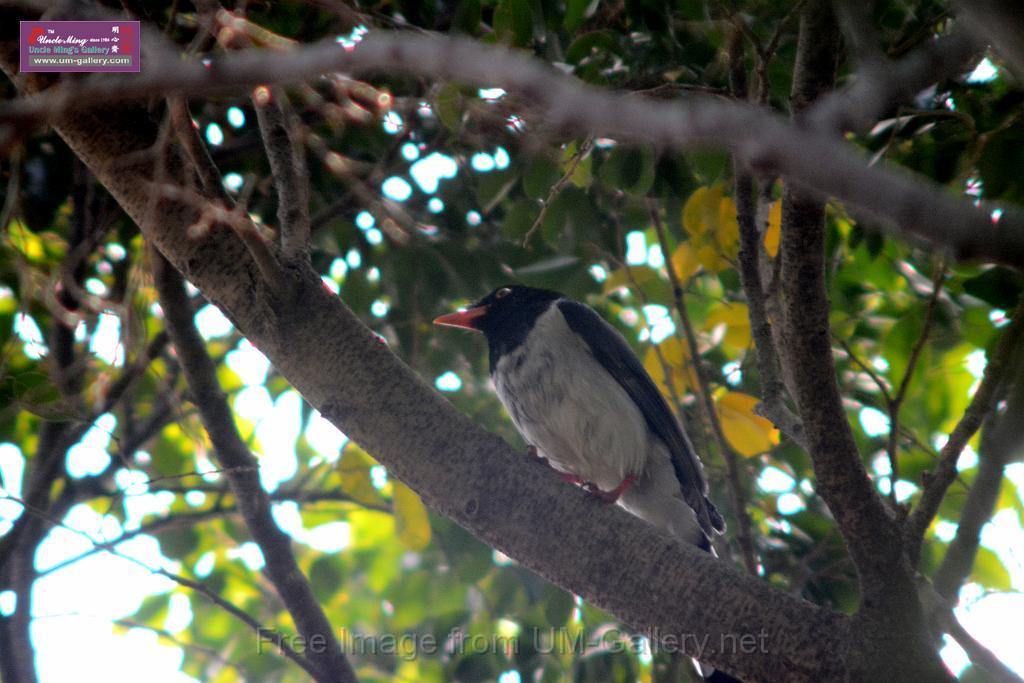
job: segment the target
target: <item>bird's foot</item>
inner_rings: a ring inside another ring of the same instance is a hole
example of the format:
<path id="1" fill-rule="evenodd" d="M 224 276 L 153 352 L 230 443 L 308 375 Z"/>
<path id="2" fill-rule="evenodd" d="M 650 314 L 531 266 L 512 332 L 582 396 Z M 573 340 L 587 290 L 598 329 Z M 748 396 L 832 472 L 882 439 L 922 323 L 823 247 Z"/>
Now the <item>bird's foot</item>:
<path id="1" fill-rule="evenodd" d="M 541 455 L 535 446 L 529 445 L 527 451 L 529 456 L 537 459 L 544 465 L 555 472 L 566 482 L 578 485 L 587 485 L 585 481 L 576 475 L 556 469 L 547 458 Z"/>
<path id="2" fill-rule="evenodd" d="M 603 491 L 595 484 L 591 482 L 585 482 L 582 484 L 583 488 L 602 502 L 606 504 L 612 504 L 616 502 L 626 490 L 636 482 L 636 476 L 631 474 L 622 481 L 619 486 L 610 491 Z"/>

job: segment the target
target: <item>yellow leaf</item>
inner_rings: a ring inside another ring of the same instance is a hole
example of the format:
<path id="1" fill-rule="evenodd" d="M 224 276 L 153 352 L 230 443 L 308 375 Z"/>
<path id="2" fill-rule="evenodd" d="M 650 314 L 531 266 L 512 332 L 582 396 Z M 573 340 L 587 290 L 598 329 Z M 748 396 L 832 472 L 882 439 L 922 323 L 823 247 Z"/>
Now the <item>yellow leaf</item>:
<path id="1" fill-rule="evenodd" d="M 396 523 L 396 531 L 400 542 L 408 549 L 416 551 L 423 550 L 431 541 L 431 530 L 428 513 L 419 496 L 407 486 L 399 481 L 394 480 L 393 498 Z"/>
<path id="2" fill-rule="evenodd" d="M 338 465 L 338 469 L 341 476 L 341 491 L 358 503 L 378 506 L 383 504 L 383 499 L 372 483 L 371 468 L 377 464 L 366 452 L 350 441 L 346 446 Z"/>
<path id="3" fill-rule="evenodd" d="M 643 364 L 648 373 L 666 398 L 671 398 L 672 394 L 666 381 L 665 368 L 662 361 L 668 366 L 672 384 L 677 396 L 698 385 L 698 380 L 690 359 L 689 349 L 682 344 L 676 336 L 667 338 L 658 345 L 649 347 L 645 354 Z"/>
<path id="4" fill-rule="evenodd" d="M 672 255 L 671 260 L 671 264 L 681 282 L 686 282 L 696 273 L 700 266 L 700 264 L 694 251 L 692 242 L 682 242 L 676 249 Z"/>
<path id="5" fill-rule="evenodd" d="M 711 273 L 716 273 L 730 266 L 721 256 L 717 247 L 712 244 L 703 244 L 698 247 L 696 254 L 696 258 L 705 270 Z"/>
<path id="6" fill-rule="evenodd" d="M 781 234 L 781 201 L 774 201 L 769 208 L 768 225 L 764 238 L 764 246 L 769 255 L 774 258 L 778 252 Z"/>
<path id="7" fill-rule="evenodd" d="M 732 198 L 725 197 L 720 200 L 717 230 L 716 236 L 721 255 L 729 259 L 735 259 L 739 249 L 739 230 L 736 205 Z"/>
<path id="8" fill-rule="evenodd" d="M 42 239 L 17 220 L 13 220 L 7 227 L 8 240 L 12 246 L 23 254 L 27 260 L 35 264 L 39 264 L 45 262 L 45 252 Z"/>
<path id="9" fill-rule="evenodd" d="M 719 325 L 725 324 L 726 328 L 723 344 L 730 351 L 737 354 L 743 353 L 751 343 L 751 331 L 747 305 L 742 303 L 719 303 L 712 308 L 706 320 L 705 329 L 709 330 Z"/>
<path id="10" fill-rule="evenodd" d="M 730 445 L 740 454 L 749 457 L 763 453 L 779 442 L 779 434 L 769 421 L 753 412 L 754 407 L 760 402 L 757 398 L 738 392 L 727 392 L 716 398 L 716 410 L 725 436 Z"/>
<path id="11" fill-rule="evenodd" d="M 691 237 L 700 237 L 717 229 L 722 188 L 720 184 L 712 186 L 699 188 L 693 193 L 684 206 L 682 216 L 684 228 Z"/>

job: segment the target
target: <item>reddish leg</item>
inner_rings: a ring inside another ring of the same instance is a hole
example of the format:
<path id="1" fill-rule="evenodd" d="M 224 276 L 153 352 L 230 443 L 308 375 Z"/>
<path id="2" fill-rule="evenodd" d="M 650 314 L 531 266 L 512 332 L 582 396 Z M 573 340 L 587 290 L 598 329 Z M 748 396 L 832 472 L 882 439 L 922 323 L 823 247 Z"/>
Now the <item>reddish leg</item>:
<path id="1" fill-rule="evenodd" d="M 611 491 L 604 491 L 600 489 L 594 484 L 590 482 L 583 483 L 583 486 L 586 490 L 604 503 L 609 504 L 615 503 L 624 492 L 636 482 L 636 476 L 631 474 L 626 477 L 620 484 L 620 485 Z"/>

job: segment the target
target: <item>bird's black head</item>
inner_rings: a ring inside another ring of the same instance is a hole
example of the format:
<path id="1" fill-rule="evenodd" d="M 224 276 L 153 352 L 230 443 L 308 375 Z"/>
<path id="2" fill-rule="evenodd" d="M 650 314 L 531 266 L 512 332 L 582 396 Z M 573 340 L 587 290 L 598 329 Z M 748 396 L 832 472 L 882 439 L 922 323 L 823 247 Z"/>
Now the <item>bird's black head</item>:
<path id="1" fill-rule="evenodd" d="M 492 369 L 501 355 L 516 348 L 524 340 L 539 316 L 556 300 L 563 297 L 557 292 L 518 285 L 506 285 L 496 289 L 465 310 L 441 316 L 434 320 L 434 324 L 458 327 L 482 332 L 489 341 Z"/>

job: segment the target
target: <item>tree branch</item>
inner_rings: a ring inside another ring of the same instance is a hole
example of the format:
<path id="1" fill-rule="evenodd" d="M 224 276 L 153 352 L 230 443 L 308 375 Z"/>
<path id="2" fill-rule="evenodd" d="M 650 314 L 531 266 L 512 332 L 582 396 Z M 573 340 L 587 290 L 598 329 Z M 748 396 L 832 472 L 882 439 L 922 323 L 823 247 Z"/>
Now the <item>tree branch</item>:
<path id="1" fill-rule="evenodd" d="M 867 128 L 892 105 L 908 101 L 930 85 L 961 74 L 970 67 L 981 51 L 976 43 L 961 26 L 955 25 L 950 31 L 934 40 L 926 40 L 912 53 L 898 61 L 886 59 L 879 53 L 862 65 L 853 84 L 849 88 L 827 96 L 809 112 L 809 123 L 823 131 L 849 130 L 860 133 Z M 860 27 L 855 30 L 861 34 L 871 27 Z M 856 42 L 862 46 L 865 41 L 862 37 Z M 858 12 L 854 9 L 854 26 Z"/>
<path id="2" fill-rule="evenodd" d="M 874 646 L 882 648 L 887 640 L 904 639 L 905 653 L 926 662 L 933 647 L 923 634 L 924 620 L 910 566 L 904 556 L 899 529 L 872 485 L 856 446 L 840 395 L 831 342 L 825 266 L 825 204 L 818 198 L 789 183 L 783 195 L 781 244 L 784 357 L 793 381 L 794 397 L 805 428 L 816 480 L 816 489 L 834 516 L 858 572 L 861 589 L 860 617 Z M 839 40 L 838 27 L 827 0 L 810 0 L 802 13 L 791 99 L 796 118 L 834 84 Z M 932 662 L 929 674 L 937 679 L 945 674 L 941 664 Z"/>
<path id="3" fill-rule="evenodd" d="M 1024 80 L 1024 23 L 1018 6 L 997 0 L 962 0 L 956 4 L 960 11 L 960 17 L 969 32 L 980 42 L 988 42 L 992 44 L 999 56 L 1003 58 L 1018 81 Z"/>
<path id="4" fill-rule="evenodd" d="M 982 434 L 982 441 L 979 453 L 978 471 L 963 506 L 956 533 L 933 579 L 934 588 L 939 595 L 955 602 L 956 596 L 972 570 L 979 546 L 982 528 L 992 516 L 1002 483 L 1005 464 L 1002 454 L 993 452 L 991 435 L 985 429 Z"/>
<path id="5" fill-rule="evenodd" d="M 80 110 L 55 116 L 56 128 L 165 256 L 229 316 L 311 404 L 416 491 L 434 508 L 525 566 L 646 633 L 685 635 L 683 649 L 695 655 L 695 641 L 708 636 L 701 660 L 749 681 L 913 678 L 923 671 L 937 680 L 935 652 L 916 658 L 903 652 L 908 638 L 873 637 L 855 620 L 800 601 L 675 540 L 617 508 L 596 505 L 584 492 L 573 490 L 539 464 L 529 463 L 495 436 L 475 426 L 393 356 L 338 298 L 324 289 L 317 274 L 308 266 L 298 267 L 294 299 L 284 306 L 262 280 L 251 256 L 233 231 L 213 229 L 199 239 L 187 235 L 199 212 L 190 202 L 158 194 L 156 211 L 149 211 L 155 172 L 151 156 L 137 153 L 151 148 L 158 131 L 136 107 L 108 107 L 101 113 Z M 493 54 L 520 64 L 519 58 L 455 41 L 471 48 L 454 64 L 471 71 L 482 66 L 478 78 L 499 86 L 487 76 Z M 687 117 L 671 108 L 660 110 L 649 135 L 671 132 L 668 140 L 685 136 Z M 396 53 L 386 59 L 410 69 L 405 48 L 439 44 L 405 33 L 400 40 L 374 41 Z M 721 639 L 725 634 L 763 634 L 764 651 L 738 653 Z M 631 111 L 652 113 L 627 99 L 604 115 L 608 126 L 626 125 Z M 557 97 L 566 81 L 528 62 L 524 62 Z M 183 182 L 182 163 L 172 158 L 165 167 L 167 177 Z M 794 158 L 823 159 L 811 146 L 792 151 Z M 720 130 L 720 122 L 696 118 L 697 129 Z M 2 45 L 5 61 L 15 52 L 9 43 Z M 435 55 L 422 66 L 436 69 Z M 770 137 L 773 123 L 757 134 Z M 722 110 L 699 108 L 703 115 Z"/>
<path id="6" fill-rule="evenodd" d="M 711 146 L 732 152 L 745 164 L 755 169 L 780 173 L 792 181 L 845 201 L 854 214 L 876 221 L 888 229 L 953 249 L 960 258 L 982 258 L 1019 267 L 1024 263 L 1024 213 L 1007 210 L 994 226 L 988 205 L 975 206 L 973 200 L 953 198 L 943 189 L 903 170 L 869 167 L 859 150 L 813 128 L 791 124 L 765 110 L 746 104 L 696 96 L 685 101 L 663 102 L 595 89 L 521 54 L 460 38 L 440 38 L 436 35 L 374 31 L 353 50 L 345 50 L 332 40 L 282 53 L 248 49 L 214 58 L 208 67 L 197 60 L 168 60 L 167 68 L 152 67 L 128 82 L 119 77 L 91 79 L 20 99 L 0 107 L 0 120 L 24 123 L 51 121 L 84 102 L 111 103 L 164 94 L 208 94 L 230 92 L 262 84 L 297 82 L 330 71 L 396 71 L 428 77 L 453 79 L 518 91 L 542 115 L 549 129 L 614 137 L 682 149 Z M 887 69 L 885 82 L 868 79 L 814 115 L 815 119 L 831 120 L 829 111 L 863 110 L 874 115 L 886 106 L 959 68 L 974 47 L 956 31 L 928 45 L 926 50 Z M 862 90 L 878 85 L 880 95 Z"/>
<path id="7" fill-rule="evenodd" d="M 936 515 L 948 488 L 956 478 L 956 465 L 962 451 L 992 409 L 999 386 L 1007 374 L 1012 354 L 1019 347 L 1024 336 L 1024 298 L 1022 298 L 1012 314 L 1012 318 L 989 357 L 981 380 L 970 403 L 939 453 L 939 459 L 934 469 L 924 477 L 922 495 L 906 521 L 907 553 L 913 563 L 918 561 L 923 537 Z"/>
<path id="8" fill-rule="evenodd" d="M 357 680 L 323 611 L 315 598 L 292 553 L 291 540 L 276 524 L 272 516 L 269 497 L 262 487 L 258 474 L 258 465 L 236 430 L 232 414 L 216 378 L 216 369 L 206 352 L 204 342 L 195 327 L 192 311 L 181 276 L 154 250 L 151 258 L 156 283 L 168 328 L 197 407 L 238 504 L 239 509 L 254 540 L 260 548 L 266 564 L 266 573 L 291 615 L 300 633 L 311 643 L 314 636 L 326 644 L 325 649 L 311 648 L 309 655 L 316 670 L 315 680 L 345 683 Z"/>
<path id="9" fill-rule="evenodd" d="M 326 290 L 310 267 L 300 267 L 294 303 L 283 306 L 264 283 L 248 251 L 231 230 L 212 230 L 200 241 L 187 234 L 198 213 L 194 203 L 161 195 L 157 211 L 148 211 L 155 170 L 150 157 L 131 153 L 151 148 L 158 131 L 137 109 L 110 108 L 102 113 L 76 112 L 58 120 L 58 130 L 161 251 L 222 309 L 290 382 L 323 414 L 421 495 L 429 506 L 455 520 L 483 540 L 543 576 L 646 633 L 708 634 L 709 647 L 700 654 L 705 662 L 751 681 L 776 681 L 793 675 L 819 679 L 843 676 L 851 667 L 867 671 L 872 665 L 869 659 L 846 660 L 836 654 L 858 647 L 847 618 L 799 601 L 669 538 L 627 513 L 595 503 L 539 466 L 526 462 L 500 439 L 472 424 L 395 358 L 340 300 Z M 718 645 L 725 634 L 763 633 L 767 652 L 746 654 Z M 170 160 L 167 171 L 183 177 L 182 163 Z M 696 654 L 692 636 L 683 642 L 689 654 Z M 557 520 L 579 520 L 571 529 Z"/>
<path id="10" fill-rule="evenodd" d="M 939 616 L 942 630 L 949 634 L 964 649 L 973 665 L 978 667 L 986 672 L 994 683 L 1024 683 L 1024 679 L 1017 675 L 992 652 L 970 634 L 958 620 L 952 610 L 946 608 Z"/>
<path id="11" fill-rule="evenodd" d="M 819 199 L 788 185 L 783 196 L 782 237 L 781 241 L 784 353 L 783 359 L 793 378 L 796 402 L 805 427 L 819 492 L 832 511 L 859 571 L 867 599 L 873 600 L 875 591 L 886 591 L 890 583 L 896 549 L 879 547 L 892 542 L 893 523 L 872 486 L 858 452 L 843 407 L 837 381 L 830 340 L 824 257 L 824 205 Z M 809 1 L 802 17 L 792 98 L 794 109 L 802 111 L 833 83 L 836 66 L 835 52 L 839 37 L 834 18 L 821 0 Z"/>
<path id="12" fill-rule="evenodd" d="M 1006 465 L 1019 456 L 1024 445 L 1024 427 L 1020 419 L 1024 412 L 1024 352 L 1019 345 L 1015 350 L 1013 375 L 1006 383 L 1007 395 L 1004 409 L 999 412 L 988 412 L 979 450 L 978 472 L 965 501 L 956 534 L 933 580 L 935 589 L 942 597 L 953 599 L 971 572 L 978 549 L 982 527 L 992 517 L 999 494 Z"/>
<path id="13" fill-rule="evenodd" d="M 903 377 L 894 395 L 887 402 L 889 421 L 889 431 L 887 448 L 891 471 L 890 476 L 890 499 L 894 505 L 896 501 L 896 484 L 899 474 L 898 452 L 899 448 L 900 411 L 922 351 L 928 339 L 937 301 L 942 290 L 942 283 L 946 270 L 944 259 L 936 268 L 932 284 L 933 288 L 927 304 L 922 330 L 911 351 Z"/>
<path id="14" fill-rule="evenodd" d="M 303 149 L 295 139 L 294 134 L 290 129 L 286 97 L 282 89 L 258 88 L 252 99 L 256 112 L 261 133 L 267 153 L 278 198 L 278 213 L 280 241 L 283 258 L 287 261 L 308 258 L 310 227 L 308 188 Z"/>
<path id="15" fill-rule="evenodd" d="M 719 452 L 726 466 L 726 482 L 731 504 L 739 525 L 737 537 L 746 569 L 753 576 L 757 575 L 758 560 L 752 534 L 746 499 L 741 480 L 736 454 L 726 439 L 714 405 L 704 369 L 701 362 L 696 336 L 685 305 L 683 288 L 671 259 L 667 258 L 665 266 L 672 286 L 675 306 L 680 321 L 698 382 L 697 397 L 705 417 L 712 430 Z M 662 252 L 671 255 L 664 226 L 655 209 L 651 207 L 650 212 Z"/>
<path id="16" fill-rule="evenodd" d="M 310 659 L 301 655 L 293 649 L 282 634 L 266 627 L 246 612 L 221 596 L 203 583 L 168 571 L 161 568 L 153 568 L 129 556 L 114 553 L 119 557 L 133 562 L 156 574 L 163 576 L 202 595 L 220 608 L 224 610 L 249 627 L 256 635 L 258 639 L 265 638 L 273 642 L 278 651 L 298 665 L 317 681 L 325 680 L 323 673 Z M 309 648 L 309 657 L 316 657 L 316 648 Z"/>
<path id="17" fill-rule="evenodd" d="M 760 259 L 763 253 L 767 257 L 762 246 L 762 235 L 757 226 L 757 203 L 753 177 L 743 170 L 740 160 L 733 156 L 734 198 L 737 209 L 737 221 L 740 229 L 739 272 L 746 297 L 752 337 L 762 390 L 762 403 L 757 406 L 757 413 L 768 419 L 805 450 L 809 450 L 800 420 L 787 406 L 783 397 L 784 383 L 780 375 L 779 358 L 766 308 L 766 296 L 762 280 Z M 747 78 L 740 44 L 735 42 L 730 45 L 730 87 L 734 97 L 744 100 L 747 96 Z M 759 64 L 768 58 L 762 53 Z M 761 78 L 768 78 L 765 71 Z M 776 36 L 771 43 L 778 42 Z"/>

